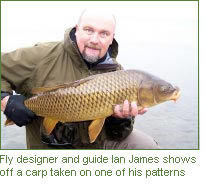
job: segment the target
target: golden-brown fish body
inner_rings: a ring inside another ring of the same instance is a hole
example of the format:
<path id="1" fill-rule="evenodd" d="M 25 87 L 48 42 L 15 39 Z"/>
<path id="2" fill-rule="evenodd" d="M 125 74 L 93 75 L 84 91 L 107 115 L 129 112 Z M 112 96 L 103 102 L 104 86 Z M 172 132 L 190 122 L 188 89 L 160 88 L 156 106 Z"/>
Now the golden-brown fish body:
<path id="1" fill-rule="evenodd" d="M 122 70 L 124 71 L 119 71 L 107 73 L 91 76 L 82 80 L 80 80 L 70 84 L 65 84 L 63 88 L 59 88 L 39 94 L 25 101 L 25 105 L 37 115 L 47 117 L 58 119 L 63 122 L 73 122 L 97 119 L 108 116 L 113 114 L 113 106 L 117 104 L 122 104 L 126 99 L 129 101 L 136 101 L 140 107 L 149 107 L 175 98 L 179 93 L 179 89 L 174 87 L 170 84 L 154 76 L 144 72 L 135 70 Z"/>
<path id="2" fill-rule="evenodd" d="M 74 122 L 100 119 L 105 118 L 113 114 L 113 107 L 117 104 L 123 104 L 124 100 L 128 100 L 129 102 L 136 101 L 139 107 L 150 107 L 165 101 L 178 99 L 180 93 L 179 89 L 164 81 L 152 75 L 142 71 L 136 70 L 122 70 L 120 71 L 112 72 L 90 76 L 90 77 L 72 83 L 66 84 L 51 88 L 44 88 L 43 91 L 36 89 L 36 91 L 42 92 L 25 101 L 25 105 L 37 115 L 63 122 Z"/>
<path id="3" fill-rule="evenodd" d="M 88 82 L 85 78 L 85 82 L 79 83 L 79 85 L 67 85 L 66 84 L 64 88 L 60 88 L 55 91 L 50 91 L 40 94 L 29 99 L 25 101 L 25 105 L 31 110 L 39 116 L 57 118 L 62 122 L 66 122 L 70 121 L 73 122 L 78 121 L 91 120 L 108 116 L 112 114 L 114 105 L 123 103 L 124 100 L 127 99 L 131 101 L 137 101 L 137 93 L 138 87 L 135 79 L 134 73 L 129 74 L 129 71 L 119 71 L 117 72 L 108 73 L 101 75 L 95 75 L 88 78 Z"/>

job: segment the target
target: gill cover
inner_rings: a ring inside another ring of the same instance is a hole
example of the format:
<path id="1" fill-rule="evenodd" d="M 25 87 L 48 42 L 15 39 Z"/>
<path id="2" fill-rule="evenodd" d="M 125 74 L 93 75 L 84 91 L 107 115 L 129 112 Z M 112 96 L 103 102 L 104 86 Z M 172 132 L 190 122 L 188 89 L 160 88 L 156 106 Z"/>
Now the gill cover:
<path id="1" fill-rule="evenodd" d="M 140 86 L 139 88 L 138 95 L 138 102 L 141 106 L 145 107 L 149 107 L 155 104 L 154 91 L 153 92 L 154 86 L 154 85 L 152 81 L 143 81 Z"/>

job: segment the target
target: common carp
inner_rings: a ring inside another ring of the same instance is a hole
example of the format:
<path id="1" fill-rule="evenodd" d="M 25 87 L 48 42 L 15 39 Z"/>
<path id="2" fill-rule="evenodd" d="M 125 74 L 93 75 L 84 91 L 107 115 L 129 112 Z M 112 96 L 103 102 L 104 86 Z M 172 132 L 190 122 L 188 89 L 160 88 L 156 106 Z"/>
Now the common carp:
<path id="1" fill-rule="evenodd" d="M 113 107 L 118 104 L 122 104 L 126 99 L 130 102 L 134 101 L 138 104 L 138 109 L 147 108 L 169 100 L 177 100 L 180 95 L 180 91 L 178 87 L 174 87 L 169 83 L 151 74 L 138 70 L 121 70 L 119 71 L 111 72 L 90 76 L 84 79 L 78 80 L 74 82 L 56 86 L 54 87 L 45 87 L 32 89 L 36 95 L 24 101 L 25 106 L 32 110 L 36 115 L 44 117 L 43 124 L 48 134 L 50 134 L 54 128 L 57 122 L 77 122 L 81 121 L 92 120 L 91 124 L 89 125 L 88 132 L 91 143 L 94 142 L 101 130 L 107 117 L 113 114 Z"/>

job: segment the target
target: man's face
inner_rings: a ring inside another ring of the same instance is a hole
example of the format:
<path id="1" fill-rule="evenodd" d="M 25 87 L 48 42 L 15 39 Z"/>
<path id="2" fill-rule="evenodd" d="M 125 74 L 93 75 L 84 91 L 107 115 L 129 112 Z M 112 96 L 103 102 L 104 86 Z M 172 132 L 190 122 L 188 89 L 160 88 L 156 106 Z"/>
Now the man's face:
<path id="1" fill-rule="evenodd" d="M 76 26 L 76 38 L 78 47 L 84 59 L 92 63 L 97 61 L 105 55 L 108 49 L 110 44 L 112 43 L 114 35 L 115 24 L 113 18 L 98 16 L 84 15 L 81 19 L 80 23 Z"/>

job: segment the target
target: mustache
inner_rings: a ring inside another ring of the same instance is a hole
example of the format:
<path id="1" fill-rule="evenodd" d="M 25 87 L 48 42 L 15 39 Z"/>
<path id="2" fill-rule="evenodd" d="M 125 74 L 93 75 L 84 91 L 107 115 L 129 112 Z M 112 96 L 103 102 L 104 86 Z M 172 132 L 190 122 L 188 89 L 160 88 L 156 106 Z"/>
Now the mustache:
<path id="1" fill-rule="evenodd" d="M 93 49 L 100 50 L 101 48 L 95 45 L 91 44 L 86 44 L 85 47 L 88 47 Z"/>

